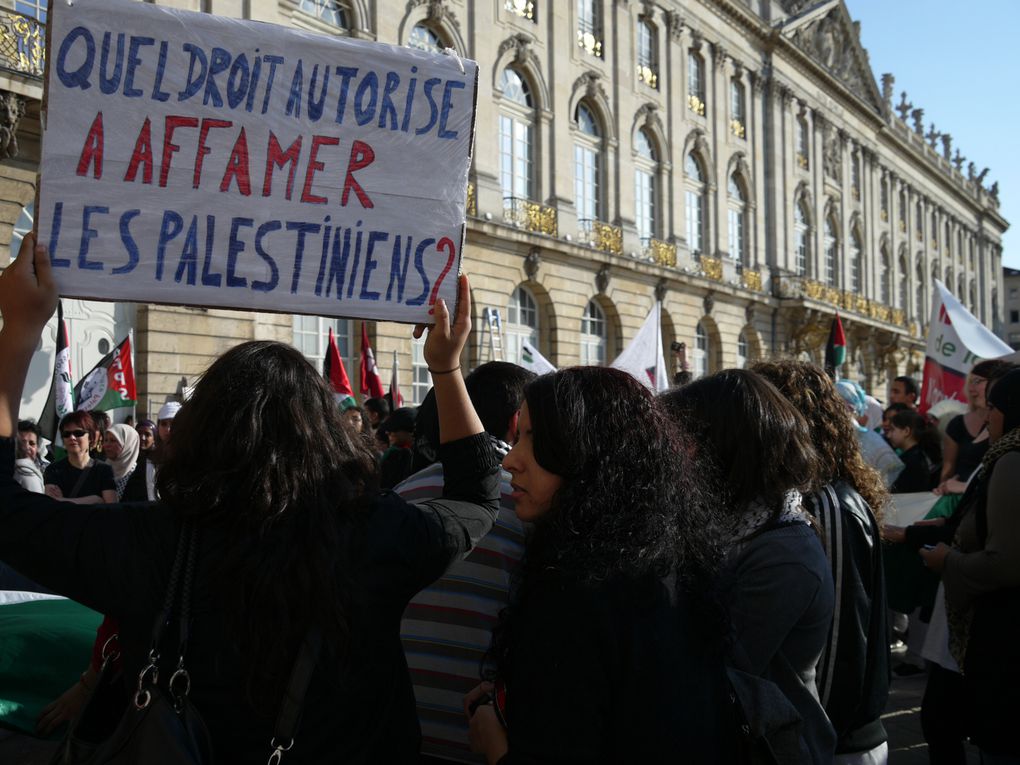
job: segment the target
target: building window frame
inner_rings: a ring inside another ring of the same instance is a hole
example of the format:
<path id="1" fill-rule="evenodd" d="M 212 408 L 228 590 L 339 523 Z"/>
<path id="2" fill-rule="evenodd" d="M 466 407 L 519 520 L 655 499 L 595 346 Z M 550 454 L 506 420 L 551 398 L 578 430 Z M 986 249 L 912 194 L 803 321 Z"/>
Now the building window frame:
<path id="1" fill-rule="evenodd" d="M 534 142 L 535 128 L 534 105 L 527 79 L 515 69 L 509 67 L 504 69 L 501 78 L 502 95 L 499 105 L 499 157 L 500 179 L 505 208 L 514 204 L 515 199 L 533 200 L 535 196 L 535 177 Z"/>
<path id="2" fill-rule="evenodd" d="M 705 253 L 706 241 L 706 216 L 707 181 L 702 162 L 695 152 L 691 150 L 685 159 L 684 170 L 685 196 L 685 232 L 689 250 L 693 255 L 698 256 Z"/>
<path id="3" fill-rule="evenodd" d="M 605 312 L 595 299 L 588 300 L 581 322 L 579 344 L 580 342 L 580 363 L 584 366 L 605 366 L 607 362 L 608 350 L 608 322 Z"/>

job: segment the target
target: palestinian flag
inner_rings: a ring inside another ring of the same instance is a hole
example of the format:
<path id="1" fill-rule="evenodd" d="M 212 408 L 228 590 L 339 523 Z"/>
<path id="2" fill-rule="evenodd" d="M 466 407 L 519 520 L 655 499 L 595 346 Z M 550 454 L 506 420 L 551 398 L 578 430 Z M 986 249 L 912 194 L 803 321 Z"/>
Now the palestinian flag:
<path id="1" fill-rule="evenodd" d="M 833 378 L 838 378 L 838 370 L 844 363 L 846 359 L 846 339 L 838 312 L 831 324 L 830 331 L 825 350 L 825 369 Z"/>
<path id="2" fill-rule="evenodd" d="M 374 398 L 381 398 L 385 395 L 376 364 L 374 354 L 369 341 L 366 324 L 362 322 L 362 333 L 360 367 L 360 392 Z"/>
<path id="3" fill-rule="evenodd" d="M 328 343 L 323 364 L 323 376 L 334 392 L 338 404 L 342 407 L 346 406 L 347 402 L 354 403 L 354 395 L 336 340 L 332 326 L 329 330 Z"/>
<path id="4" fill-rule="evenodd" d="M 137 398 L 135 378 L 133 368 L 130 335 L 99 361 L 97 365 L 84 376 L 74 388 L 74 399 L 79 410 L 98 410 L 105 411 L 134 404 Z"/>
<path id="5" fill-rule="evenodd" d="M 0 684 L 0 729 L 11 729 L 35 736 L 37 718 L 42 710 L 75 683 L 88 662 L 102 615 L 63 597 L 28 591 L 9 590 L 4 587 L 14 586 L 9 569 L 6 576 L 0 570 L 0 664 L 3 680 Z M 6 746 L 0 748 L 9 753 Z"/>
<path id="6" fill-rule="evenodd" d="M 63 316 L 62 303 L 58 301 L 56 349 L 51 386 L 38 424 L 44 436 L 52 441 L 56 447 L 61 443 L 58 430 L 60 420 L 75 410 L 71 380 L 69 337 L 66 323 Z"/>

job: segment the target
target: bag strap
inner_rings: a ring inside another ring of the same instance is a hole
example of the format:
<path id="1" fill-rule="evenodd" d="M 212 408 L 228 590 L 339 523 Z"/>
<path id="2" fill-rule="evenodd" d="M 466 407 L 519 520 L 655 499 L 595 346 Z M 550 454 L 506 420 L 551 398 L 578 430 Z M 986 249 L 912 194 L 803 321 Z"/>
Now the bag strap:
<path id="1" fill-rule="evenodd" d="M 78 493 L 82 488 L 94 465 L 94 460 L 90 458 L 90 463 L 80 474 L 72 490 L 69 498 L 78 498 Z"/>
<path id="2" fill-rule="evenodd" d="M 145 687 L 148 680 L 154 686 L 158 683 L 160 654 L 159 648 L 164 630 L 172 618 L 174 604 L 183 573 L 186 583 L 187 614 L 190 619 L 190 594 L 194 565 L 195 530 L 190 523 L 186 522 L 182 526 L 179 536 L 174 561 L 168 582 L 163 608 L 157 615 L 153 626 L 148 663 L 139 673 L 134 703 L 138 709 L 145 709 L 152 700 L 151 692 Z M 183 650 L 181 650 L 177 668 L 171 678 L 170 685 L 183 682 L 185 687 L 180 697 L 175 696 L 175 706 L 182 704 L 190 688 L 190 680 L 183 668 Z M 183 616 L 184 607 L 182 603 L 181 634 L 186 641 L 187 630 Z M 182 643 L 180 649 L 186 647 Z"/>
<path id="3" fill-rule="evenodd" d="M 273 750 L 266 765 L 279 765 L 285 752 L 293 746 L 294 738 L 300 718 L 305 696 L 320 654 L 322 639 L 321 632 L 313 627 L 305 636 L 292 670 L 286 691 L 282 700 L 274 729 L 274 734 L 270 744 Z"/>

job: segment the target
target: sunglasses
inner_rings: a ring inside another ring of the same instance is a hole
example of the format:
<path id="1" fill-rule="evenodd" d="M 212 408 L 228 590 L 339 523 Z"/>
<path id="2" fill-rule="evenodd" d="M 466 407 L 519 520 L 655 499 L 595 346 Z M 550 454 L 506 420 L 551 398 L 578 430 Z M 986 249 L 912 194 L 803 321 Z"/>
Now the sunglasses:
<path id="1" fill-rule="evenodd" d="M 61 435 L 63 439 L 67 439 L 73 437 L 79 439 L 87 435 L 87 431 L 79 429 L 79 430 L 66 431 L 62 431 Z"/>

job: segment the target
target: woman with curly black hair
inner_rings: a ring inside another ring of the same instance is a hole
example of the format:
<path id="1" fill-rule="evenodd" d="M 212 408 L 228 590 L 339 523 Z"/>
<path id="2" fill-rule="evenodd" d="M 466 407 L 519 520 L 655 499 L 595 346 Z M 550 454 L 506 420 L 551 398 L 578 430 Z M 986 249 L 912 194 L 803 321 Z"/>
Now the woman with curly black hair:
<path id="1" fill-rule="evenodd" d="M 716 523 L 697 486 L 703 471 L 689 442 L 659 409 L 653 396 L 631 376 L 613 369 L 580 366 L 542 377 L 527 386 L 516 442 L 505 460 L 519 517 L 534 524 L 513 599 L 496 631 L 491 652 L 496 683 L 484 683 L 465 698 L 473 746 L 492 763 L 547 762 L 732 762 L 721 718 L 727 709 L 717 617 L 700 601 L 716 563 L 718 547 L 711 532 Z M 477 704 L 493 694 L 497 704 Z"/>
<path id="2" fill-rule="evenodd" d="M 663 397 L 664 405 L 693 437 L 715 467 L 705 481 L 711 485 L 726 521 L 720 531 L 728 552 L 721 579 L 722 594 L 733 629 L 729 660 L 739 670 L 774 682 L 804 720 L 798 762 L 832 765 L 836 736 L 817 695 L 816 670 L 832 621 L 834 600 L 832 575 L 811 516 L 804 508 L 801 494 L 817 485 L 818 461 L 805 420 L 770 382 L 748 370 L 728 370 L 694 382 Z"/>
<path id="3" fill-rule="evenodd" d="M 751 369 L 773 383 L 807 421 L 820 464 L 818 485 L 806 497 L 808 509 L 819 523 L 834 582 L 838 611 L 819 664 L 817 680 L 819 696 L 838 735 L 836 752 L 839 765 L 886 761 L 887 737 L 881 718 L 888 698 L 889 672 L 885 584 L 879 521 L 875 519 L 889 499 L 881 475 L 864 461 L 847 408 L 829 376 L 818 365 L 790 359 L 754 363 Z"/>
<path id="4" fill-rule="evenodd" d="M 440 299 L 422 353 L 434 377 L 445 478 L 443 497 L 412 506 L 390 493 L 379 494 L 376 463 L 365 443 L 343 424 L 331 389 L 297 349 L 280 343 L 256 340 L 234 347 L 212 364 L 176 416 L 158 477 L 159 502 L 145 508 L 114 504 L 79 507 L 22 491 L 13 481 L 15 418 L 26 374 L 41 331 L 57 304 L 49 258 L 29 234 L 16 261 L 0 275 L 0 359 L 0 536 L 0 560 L 46 587 L 117 619 L 124 677 L 138 680 L 140 707 L 172 697 L 190 732 L 202 727 L 202 762 L 280 762 L 288 763 L 417 763 L 420 738 L 411 683 L 399 638 L 399 620 L 409 600 L 490 529 L 498 509 L 498 462 L 458 373 L 460 355 L 470 332 L 470 296 L 466 276 L 459 281 L 457 318 Z M 165 600 L 179 577 L 185 592 L 171 627 L 154 636 L 154 624 L 166 625 Z M 174 682 L 183 670 L 185 649 L 189 682 Z M 138 763 L 152 760 L 119 752 L 121 757 Z M 165 732 L 161 741 L 180 741 L 183 736 Z M 280 735 L 283 718 L 293 721 Z"/>

